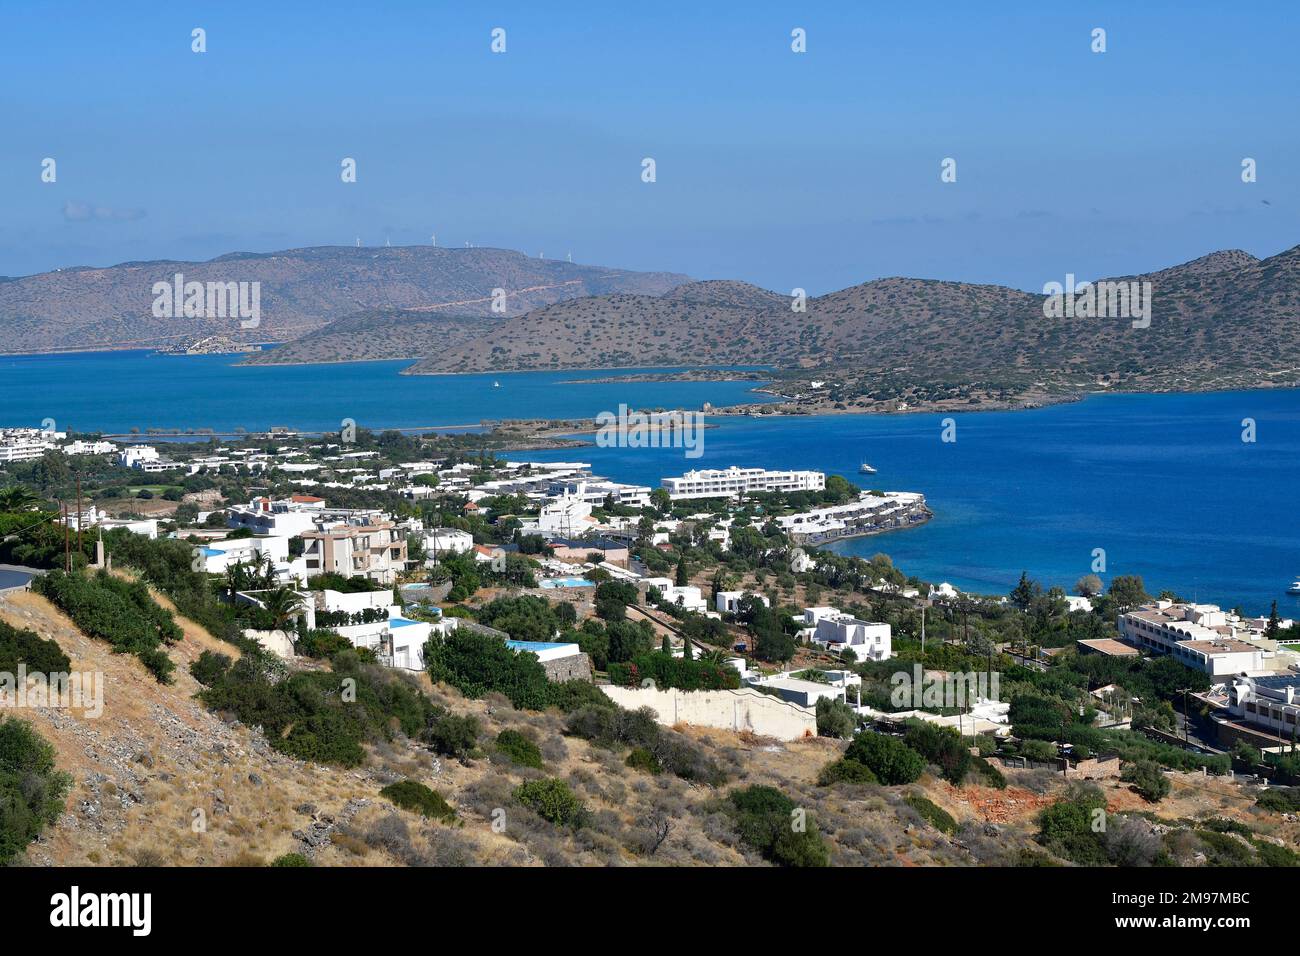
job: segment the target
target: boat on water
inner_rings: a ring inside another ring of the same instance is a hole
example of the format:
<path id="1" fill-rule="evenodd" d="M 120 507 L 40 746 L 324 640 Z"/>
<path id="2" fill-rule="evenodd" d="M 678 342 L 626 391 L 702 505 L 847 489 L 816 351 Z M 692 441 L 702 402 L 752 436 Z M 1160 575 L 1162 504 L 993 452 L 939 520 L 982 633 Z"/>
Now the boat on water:
<path id="1" fill-rule="evenodd" d="M 859 472 L 863 474 L 875 474 L 878 472 L 876 468 L 867 463 L 864 462 L 860 464 Z"/>
<path id="2" fill-rule="evenodd" d="M 1300 580 L 1296 580 L 1291 584 L 1286 593 L 1296 595 L 1300 595 Z"/>
<path id="3" fill-rule="evenodd" d="M 500 386 L 499 380 L 498 382 L 494 380 L 493 385 L 494 388 L 499 388 Z"/>

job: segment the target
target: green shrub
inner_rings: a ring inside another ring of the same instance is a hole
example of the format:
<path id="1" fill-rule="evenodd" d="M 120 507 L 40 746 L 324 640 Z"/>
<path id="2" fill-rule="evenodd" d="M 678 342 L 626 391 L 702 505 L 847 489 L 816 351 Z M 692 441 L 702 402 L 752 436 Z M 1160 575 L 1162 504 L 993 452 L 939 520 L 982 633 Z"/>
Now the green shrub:
<path id="1" fill-rule="evenodd" d="M 552 682 L 547 685 L 547 706 L 554 706 L 567 715 L 583 707 L 603 708 L 611 710 L 618 708 L 610 697 L 589 681 L 580 679 L 573 679 L 566 681 Z"/>
<path id="2" fill-rule="evenodd" d="M 551 693 L 545 672 L 535 654 L 515 652 L 498 637 L 461 627 L 443 638 L 431 640 L 425 647 L 427 670 L 434 683 L 443 682 L 455 687 L 468 697 L 479 698 L 493 691 L 505 694 L 517 709 L 543 710 L 551 700 Z"/>
<path id="3" fill-rule="evenodd" d="M 200 655 L 190 666 L 191 675 L 198 681 L 206 686 L 210 686 L 218 682 L 229 670 L 233 662 L 231 657 L 221 653 L 205 650 Z"/>
<path id="4" fill-rule="evenodd" d="M 1007 781 L 1003 773 L 989 761 L 980 756 L 972 760 L 972 769 L 985 785 L 998 789 L 1006 789 Z"/>
<path id="5" fill-rule="evenodd" d="M 1066 798 L 1044 809 L 1039 818 L 1038 842 L 1056 854 L 1083 866 L 1099 866 L 1110 862 L 1096 824 L 1105 811 L 1106 801 L 1104 794 L 1095 785 L 1077 788 Z"/>
<path id="6" fill-rule="evenodd" d="M 1264 866 L 1273 867 L 1293 867 L 1300 866 L 1300 855 L 1286 847 L 1280 846 L 1265 840 L 1254 840 L 1253 843 L 1258 853 L 1259 863 Z"/>
<path id="7" fill-rule="evenodd" d="M 844 754 L 846 759 L 853 760 L 868 767 L 884 785 L 897 785 L 910 783 L 919 778 L 925 768 L 925 759 L 900 739 L 887 735 L 868 731 L 856 735 Z"/>
<path id="8" fill-rule="evenodd" d="M 843 782 L 859 784 L 876 784 L 880 781 L 871 769 L 857 760 L 844 758 L 825 764 L 820 772 L 817 781 L 819 786 L 830 786 L 836 783 Z"/>
<path id="9" fill-rule="evenodd" d="M 818 736 L 846 739 L 852 736 L 856 727 L 856 715 L 851 707 L 838 698 L 819 698 L 816 704 L 816 721 Z"/>
<path id="10" fill-rule="evenodd" d="M 626 746 L 644 748 L 651 752 L 663 770 L 684 779 L 715 786 L 725 782 L 726 773 L 696 745 L 682 735 L 659 728 L 653 709 L 646 708 L 630 711 L 616 707 L 585 707 L 571 714 L 566 724 L 566 733 L 586 739 L 604 747 Z"/>
<path id="11" fill-rule="evenodd" d="M 1030 760 L 1041 762 L 1049 762 L 1058 759 L 1059 750 L 1055 744 L 1044 740 L 1031 739 L 1023 741 L 1020 747 L 1020 754 Z"/>
<path id="12" fill-rule="evenodd" d="M 644 747 L 635 747 L 630 752 L 625 762 L 626 766 L 630 768 L 653 774 L 660 774 L 663 769 L 655 755 L 648 749 Z"/>
<path id="13" fill-rule="evenodd" d="M 447 712 L 441 712 L 432 718 L 427 728 L 422 733 L 421 738 L 430 744 L 437 753 L 459 759 L 465 759 L 475 754 L 478 738 L 481 733 L 481 724 L 475 715 L 458 715 Z"/>
<path id="14" fill-rule="evenodd" d="M 449 822 L 456 820 L 456 813 L 441 795 L 419 782 L 407 779 L 384 787 L 379 793 L 399 807 L 419 813 L 426 817 Z"/>
<path id="15" fill-rule="evenodd" d="M 1200 826 L 1205 829 L 1223 833 L 1236 833 L 1248 838 L 1253 836 L 1253 831 L 1246 825 L 1238 821 L 1222 818 L 1213 818 L 1204 822 Z"/>
<path id="16" fill-rule="evenodd" d="M 1199 829 L 1194 832 L 1200 840 L 1206 856 L 1206 866 L 1253 866 L 1256 862 L 1256 854 L 1250 844 L 1244 842 L 1234 835 Z"/>
<path id="17" fill-rule="evenodd" d="M 55 641 L 44 639 L 31 630 L 15 628 L 0 620 L 0 672 L 18 674 L 18 664 L 24 663 L 29 672 L 45 674 L 70 673 L 71 661 Z"/>
<path id="18" fill-rule="evenodd" d="M 776 865 L 798 867 L 827 866 L 830 861 L 829 850 L 812 820 L 786 795 L 773 787 L 755 785 L 730 792 L 726 806 L 741 839 Z"/>
<path id="19" fill-rule="evenodd" d="M 514 798 L 521 804 L 531 809 L 544 819 L 558 826 L 579 825 L 586 812 L 577 797 L 563 780 L 553 778 L 526 781 L 514 790 Z"/>
<path id="20" fill-rule="evenodd" d="M 1152 761 L 1140 761 L 1126 766 L 1121 775 L 1121 781 L 1132 784 L 1135 791 L 1149 802 L 1156 803 L 1169 794 L 1172 785 L 1161 771 L 1159 764 Z"/>
<path id="21" fill-rule="evenodd" d="M 534 742 L 522 733 L 516 730 L 508 729 L 502 731 L 497 737 L 495 742 L 496 750 L 509 758 L 516 765 L 541 769 L 543 764 L 540 750 Z"/>
<path id="22" fill-rule="evenodd" d="M 904 734 L 904 742 L 929 762 L 938 766 L 944 779 L 956 786 L 961 786 L 971 768 L 972 758 L 967 744 L 956 730 L 920 721 L 909 721 Z"/>
<path id="23" fill-rule="evenodd" d="M 232 712 L 248 726 L 261 726 L 272 748 L 300 759 L 347 766 L 359 765 L 364 758 L 363 742 L 391 738 L 398 729 L 409 738 L 418 737 L 438 711 L 410 680 L 377 665 L 360 664 L 337 655 L 333 672 L 300 672 L 289 674 L 283 662 L 259 648 L 249 648 L 216 683 L 199 693 L 199 698 L 212 709 Z"/>
<path id="24" fill-rule="evenodd" d="M 305 855 L 294 852 L 281 855 L 274 860 L 269 864 L 273 867 L 309 867 L 312 865 Z"/>
<path id="25" fill-rule="evenodd" d="M 24 720 L 0 716 L 0 865 L 7 864 L 25 849 L 46 827 L 55 823 L 62 811 L 65 799 L 71 784 L 71 777 L 55 768 L 55 748 L 46 741 Z"/>
<path id="26" fill-rule="evenodd" d="M 944 810 L 922 795 L 913 794 L 905 797 L 904 802 L 914 810 L 927 822 L 945 834 L 952 834 L 959 828 L 955 819 Z"/>
<path id="27" fill-rule="evenodd" d="M 1300 788 L 1292 787 L 1269 787 L 1258 794 L 1256 798 L 1256 806 L 1266 810 L 1283 813 L 1300 811 Z"/>

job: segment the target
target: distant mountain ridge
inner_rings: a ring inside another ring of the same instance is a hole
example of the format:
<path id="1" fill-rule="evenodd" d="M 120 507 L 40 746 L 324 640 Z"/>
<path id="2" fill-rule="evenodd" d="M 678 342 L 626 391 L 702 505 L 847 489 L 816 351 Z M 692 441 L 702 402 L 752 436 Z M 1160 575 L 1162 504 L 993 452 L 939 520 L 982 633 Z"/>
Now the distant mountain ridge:
<path id="1" fill-rule="evenodd" d="M 791 311 L 791 298 L 740 283 L 690 282 L 659 296 L 617 294 L 564 301 L 506 320 L 490 335 L 431 352 L 408 370 L 414 374 L 484 371 L 645 366 L 764 364 L 786 369 L 834 367 L 866 389 L 868 376 L 897 392 L 908 382 L 987 382 L 992 390 L 1034 387 L 1078 388 L 1094 385 L 1177 389 L 1265 384 L 1279 376 L 1300 377 L 1300 246 L 1261 260 L 1238 250 L 1212 253 L 1182 265 L 1123 279 L 1152 282 L 1152 313 L 1149 328 L 1136 328 L 1125 318 L 1047 318 L 1042 295 L 1000 286 L 893 277 L 875 280 L 808 300 L 804 312 Z"/>
<path id="2" fill-rule="evenodd" d="M 205 262 L 169 261 L 130 262 L 104 268 L 74 267 L 0 282 L 0 351 L 11 353 L 65 350 L 161 347 L 220 333 L 234 334 L 246 341 L 291 341 L 343 317 L 370 311 L 411 309 L 505 318 L 564 299 L 619 291 L 661 294 L 688 280 L 686 276 L 660 272 L 642 272 L 528 257 L 516 251 L 489 248 L 389 247 L 339 247 L 329 246 L 260 253 L 230 253 Z M 189 282 L 260 282 L 261 324 L 255 329 L 241 330 L 237 321 L 226 319 L 158 318 L 152 314 L 154 282 L 171 282 L 178 272 Z M 493 289 L 504 289 L 504 314 L 492 312 Z"/>

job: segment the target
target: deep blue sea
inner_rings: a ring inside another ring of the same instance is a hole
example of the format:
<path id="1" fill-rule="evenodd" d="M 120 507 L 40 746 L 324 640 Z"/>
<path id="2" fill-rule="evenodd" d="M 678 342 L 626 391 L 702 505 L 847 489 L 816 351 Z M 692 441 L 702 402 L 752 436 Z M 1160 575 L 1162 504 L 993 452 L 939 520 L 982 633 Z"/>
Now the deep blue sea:
<path id="1" fill-rule="evenodd" d="M 1043 582 L 1068 587 L 1091 568 L 1094 548 L 1106 550 L 1106 579 L 1117 573 L 1141 573 L 1151 591 L 1170 587 L 1187 597 L 1263 613 L 1275 598 L 1282 614 L 1300 616 L 1300 600 L 1283 593 L 1300 572 L 1300 391 L 1279 390 L 1185 395 L 1106 395 L 1038 410 L 957 415 L 956 442 L 941 442 L 941 415 L 720 418 L 705 434 L 703 457 L 687 460 L 680 449 L 598 448 L 526 453 L 536 460 L 584 460 L 612 479 L 648 484 L 693 467 L 750 466 L 815 468 L 842 474 L 865 487 L 924 492 L 936 517 L 922 528 L 838 543 L 837 550 L 868 556 L 883 550 L 906 572 L 982 592 L 1007 592 L 1024 569 Z M 230 356 L 163 357 L 140 353 L 91 353 L 79 355 L 0 357 L 0 425 L 37 425 L 52 417 L 60 429 L 119 431 L 160 427 L 337 429 L 345 417 L 371 428 L 471 424 L 488 417 L 588 417 L 619 406 L 694 408 L 763 399 L 746 382 L 560 384 L 609 373 L 583 372 L 418 377 L 397 375 L 406 362 L 240 368 Z M 1244 418 L 1256 420 L 1256 442 L 1241 441 Z M 862 460 L 880 469 L 874 477 L 857 475 Z"/>

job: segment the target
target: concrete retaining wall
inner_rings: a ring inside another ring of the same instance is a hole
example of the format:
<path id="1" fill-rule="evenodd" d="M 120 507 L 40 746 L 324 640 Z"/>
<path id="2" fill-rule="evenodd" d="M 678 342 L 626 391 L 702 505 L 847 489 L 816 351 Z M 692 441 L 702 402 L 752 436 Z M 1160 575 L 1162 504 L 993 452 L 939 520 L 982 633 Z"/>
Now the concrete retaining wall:
<path id="1" fill-rule="evenodd" d="M 816 735 L 815 709 L 794 704 L 750 688 L 733 690 L 697 691 L 666 690 L 602 685 L 601 690 L 619 705 L 629 709 L 648 707 L 655 711 L 658 723 L 669 726 L 679 723 L 738 731 L 746 731 L 783 740 L 792 740 Z"/>

